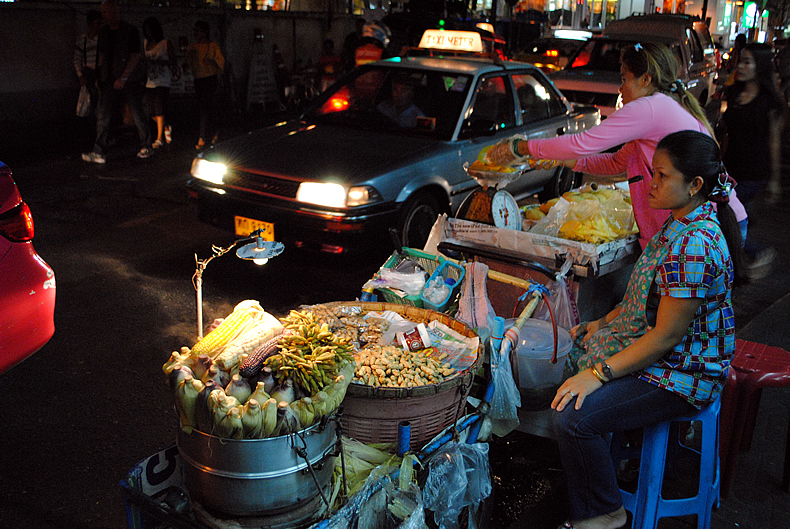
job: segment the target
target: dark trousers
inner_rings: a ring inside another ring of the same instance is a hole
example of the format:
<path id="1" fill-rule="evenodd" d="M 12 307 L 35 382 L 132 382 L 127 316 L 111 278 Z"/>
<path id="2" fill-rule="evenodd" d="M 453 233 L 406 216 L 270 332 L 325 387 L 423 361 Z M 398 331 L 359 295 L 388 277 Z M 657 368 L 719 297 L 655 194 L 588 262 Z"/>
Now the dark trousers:
<path id="1" fill-rule="evenodd" d="M 135 123 L 140 141 L 140 148 L 152 146 L 152 138 L 147 116 L 144 107 L 144 85 L 136 83 L 127 83 L 122 90 L 116 90 L 110 85 L 103 85 L 99 92 L 99 102 L 96 110 L 97 116 L 97 133 L 94 147 L 94 151 L 101 154 L 105 154 L 107 150 L 111 129 L 113 114 L 120 104 L 125 102 L 129 106 L 131 114 Z"/>
<path id="2" fill-rule="evenodd" d="M 200 121 L 199 137 L 207 143 L 210 143 L 217 131 L 217 110 L 219 102 L 217 93 L 218 81 L 216 76 L 194 79 L 194 86 L 197 99 Z"/>
<path id="3" fill-rule="evenodd" d="M 586 397 L 581 409 L 575 410 L 575 399 L 562 411 L 553 413 L 553 426 L 558 439 L 560 453 L 568 490 L 571 509 L 571 520 L 584 520 L 616 511 L 623 505 L 617 481 L 616 471 L 610 455 L 610 432 L 632 430 L 694 412 L 695 408 L 682 398 L 671 392 L 657 387 L 631 376 L 626 376 L 607 383 Z"/>

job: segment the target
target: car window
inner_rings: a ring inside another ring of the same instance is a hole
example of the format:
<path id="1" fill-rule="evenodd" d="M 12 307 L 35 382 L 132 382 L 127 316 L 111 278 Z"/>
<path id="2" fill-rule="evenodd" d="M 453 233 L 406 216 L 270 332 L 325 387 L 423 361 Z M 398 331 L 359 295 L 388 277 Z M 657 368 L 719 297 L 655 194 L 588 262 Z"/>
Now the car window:
<path id="1" fill-rule="evenodd" d="M 530 123 L 551 117 L 566 111 L 558 97 L 549 88 L 533 75 L 529 74 L 514 74 L 512 78 L 522 118 L 524 124 Z"/>
<path id="2" fill-rule="evenodd" d="M 590 40 L 579 50 L 572 60 L 570 68 L 584 68 L 604 71 L 619 72 L 620 68 L 620 53 L 622 48 L 633 45 L 633 42 L 627 41 Z"/>
<path id="3" fill-rule="evenodd" d="M 510 89 L 510 85 L 506 77 L 501 75 L 483 78 L 477 88 L 469 119 L 474 122 L 492 121 L 496 130 L 514 127 L 515 123 L 514 106 L 513 98 Z"/>
<path id="4" fill-rule="evenodd" d="M 698 37 L 695 31 L 690 28 L 686 28 L 686 37 L 691 56 L 692 62 L 698 62 L 704 60 L 704 55 L 703 50 Z"/>
<path id="5" fill-rule="evenodd" d="M 303 118 L 308 121 L 317 121 L 361 129 L 387 130 L 398 134 L 421 135 L 446 140 L 451 138 L 460 117 L 471 83 L 471 75 L 371 66 L 356 71 L 334 90 L 321 95 L 314 106 L 306 112 Z"/>

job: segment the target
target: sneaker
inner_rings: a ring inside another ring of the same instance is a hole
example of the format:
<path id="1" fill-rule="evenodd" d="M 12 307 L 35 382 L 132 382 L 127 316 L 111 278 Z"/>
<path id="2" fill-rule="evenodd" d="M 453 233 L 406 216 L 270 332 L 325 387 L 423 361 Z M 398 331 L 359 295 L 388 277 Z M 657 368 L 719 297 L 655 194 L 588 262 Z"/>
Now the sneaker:
<path id="1" fill-rule="evenodd" d="M 170 144 L 172 140 L 172 127 L 169 125 L 167 125 L 164 130 L 165 143 Z"/>
<path id="2" fill-rule="evenodd" d="M 154 150 L 150 147 L 144 147 L 137 153 L 137 157 L 141 159 L 145 159 L 150 157 L 154 154 Z"/>
<path id="3" fill-rule="evenodd" d="M 157 149 L 163 147 L 164 143 L 160 140 L 157 139 L 152 145 L 153 150 L 154 149 Z"/>
<path id="4" fill-rule="evenodd" d="M 94 151 L 92 152 L 82 154 L 82 159 L 87 162 L 91 163 L 102 164 L 106 164 L 106 158 L 101 154 Z"/>

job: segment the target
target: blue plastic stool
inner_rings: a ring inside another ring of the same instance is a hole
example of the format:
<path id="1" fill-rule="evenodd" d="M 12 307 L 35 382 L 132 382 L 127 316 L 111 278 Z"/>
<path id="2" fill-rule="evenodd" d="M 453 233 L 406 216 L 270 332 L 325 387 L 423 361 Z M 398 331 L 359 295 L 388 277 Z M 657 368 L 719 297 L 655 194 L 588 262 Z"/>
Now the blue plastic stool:
<path id="1" fill-rule="evenodd" d="M 632 529 L 656 529 L 659 518 L 697 514 L 697 529 L 710 529 L 712 507 L 719 505 L 720 489 L 720 466 L 718 449 L 719 439 L 719 419 L 721 400 L 720 395 L 716 400 L 694 415 L 683 416 L 644 428 L 638 483 L 636 493 L 631 493 L 620 489 L 625 509 L 633 514 Z M 695 496 L 679 499 L 664 499 L 661 494 L 668 449 L 671 456 L 677 447 L 700 453 L 700 466 L 698 491 Z M 671 422 L 700 421 L 702 426 L 701 452 L 684 446 L 669 447 L 669 436 Z M 616 465 L 622 459 L 633 457 L 621 449 L 622 433 L 615 433 L 612 442 L 612 456 Z"/>

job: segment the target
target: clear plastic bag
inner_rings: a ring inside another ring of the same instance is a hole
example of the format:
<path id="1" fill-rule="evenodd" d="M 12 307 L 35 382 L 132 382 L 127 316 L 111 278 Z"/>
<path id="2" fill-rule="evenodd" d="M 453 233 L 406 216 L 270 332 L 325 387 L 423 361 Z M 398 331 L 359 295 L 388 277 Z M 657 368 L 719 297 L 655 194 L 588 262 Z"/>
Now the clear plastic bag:
<path id="1" fill-rule="evenodd" d="M 513 375 L 510 359 L 511 352 L 508 340 L 503 340 L 501 351 L 491 351 L 491 369 L 495 390 L 491 400 L 491 406 L 489 414 L 492 424 L 492 433 L 500 437 L 507 435 L 519 425 L 518 413 L 517 408 L 521 406 L 521 397 Z"/>
<path id="2" fill-rule="evenodd" d="M 432 457 L 429 463 L 429 474 L 423 489 L 424 507 L 434 512 L 434 520 L 440 529 L 454 529 L 459 527 L 459 516 L 465 506 L 475 507 L 490 495 L 492 488 L 488 455 L 489 446 L 485 443 L 466 444 L 450 442 Z"/>
<path id="3" fill-rule="evenodd" d="M 76 108 L 76 115 L 79 117 L 85 117 L 89 116 L 92 110 L 92 103 L 90 94 L 86 86 L 82 86 L 79 93 L 78 102 Z"/>
<path id="4" fill-rule="evenodd" d="M 567 258 L 560 270 L 556 275 L 554 280 L 550 281 L 547 286 L 550 295 L 547 301 L 551 304 L 557 326 L 569 331 L 573 327 L 579 324 L 580 320 L 580 314 L 567 277 L 570 272 L 573 263 L 571 258 Z M 536 310 L 533 316 L 534 318 L 546 321 L 551 321 L 551 316 L 546 305 L 546 301 L 542 301 Z"/>
<path id="5" fill-rule="evenodd" d="M 490 337 L 494 319 L 496 315 L 487 295 L 487 289 L 486 284 L 489 267 L 485 264 L 480 262 L 466 262 L 465 267 L 465 279 L 462 286 L 462 292 L 459 302 L 459 308 L 455 318 L 473 329 L 484 342 Z"/>
<path id="6" fill-rule="evenodd" d="M 427 279 L 427 274 L 423 271 L 416 271 L 412 273 L 403 273 L 396 270 L 384 268 L 380 272 L 378 278 L 372 279 L 363 285 L 363 289 L 374 288 L 383 288 L 383 287 L 401 290 L 407 295 L 419 295 L 424 287 Z"/>

